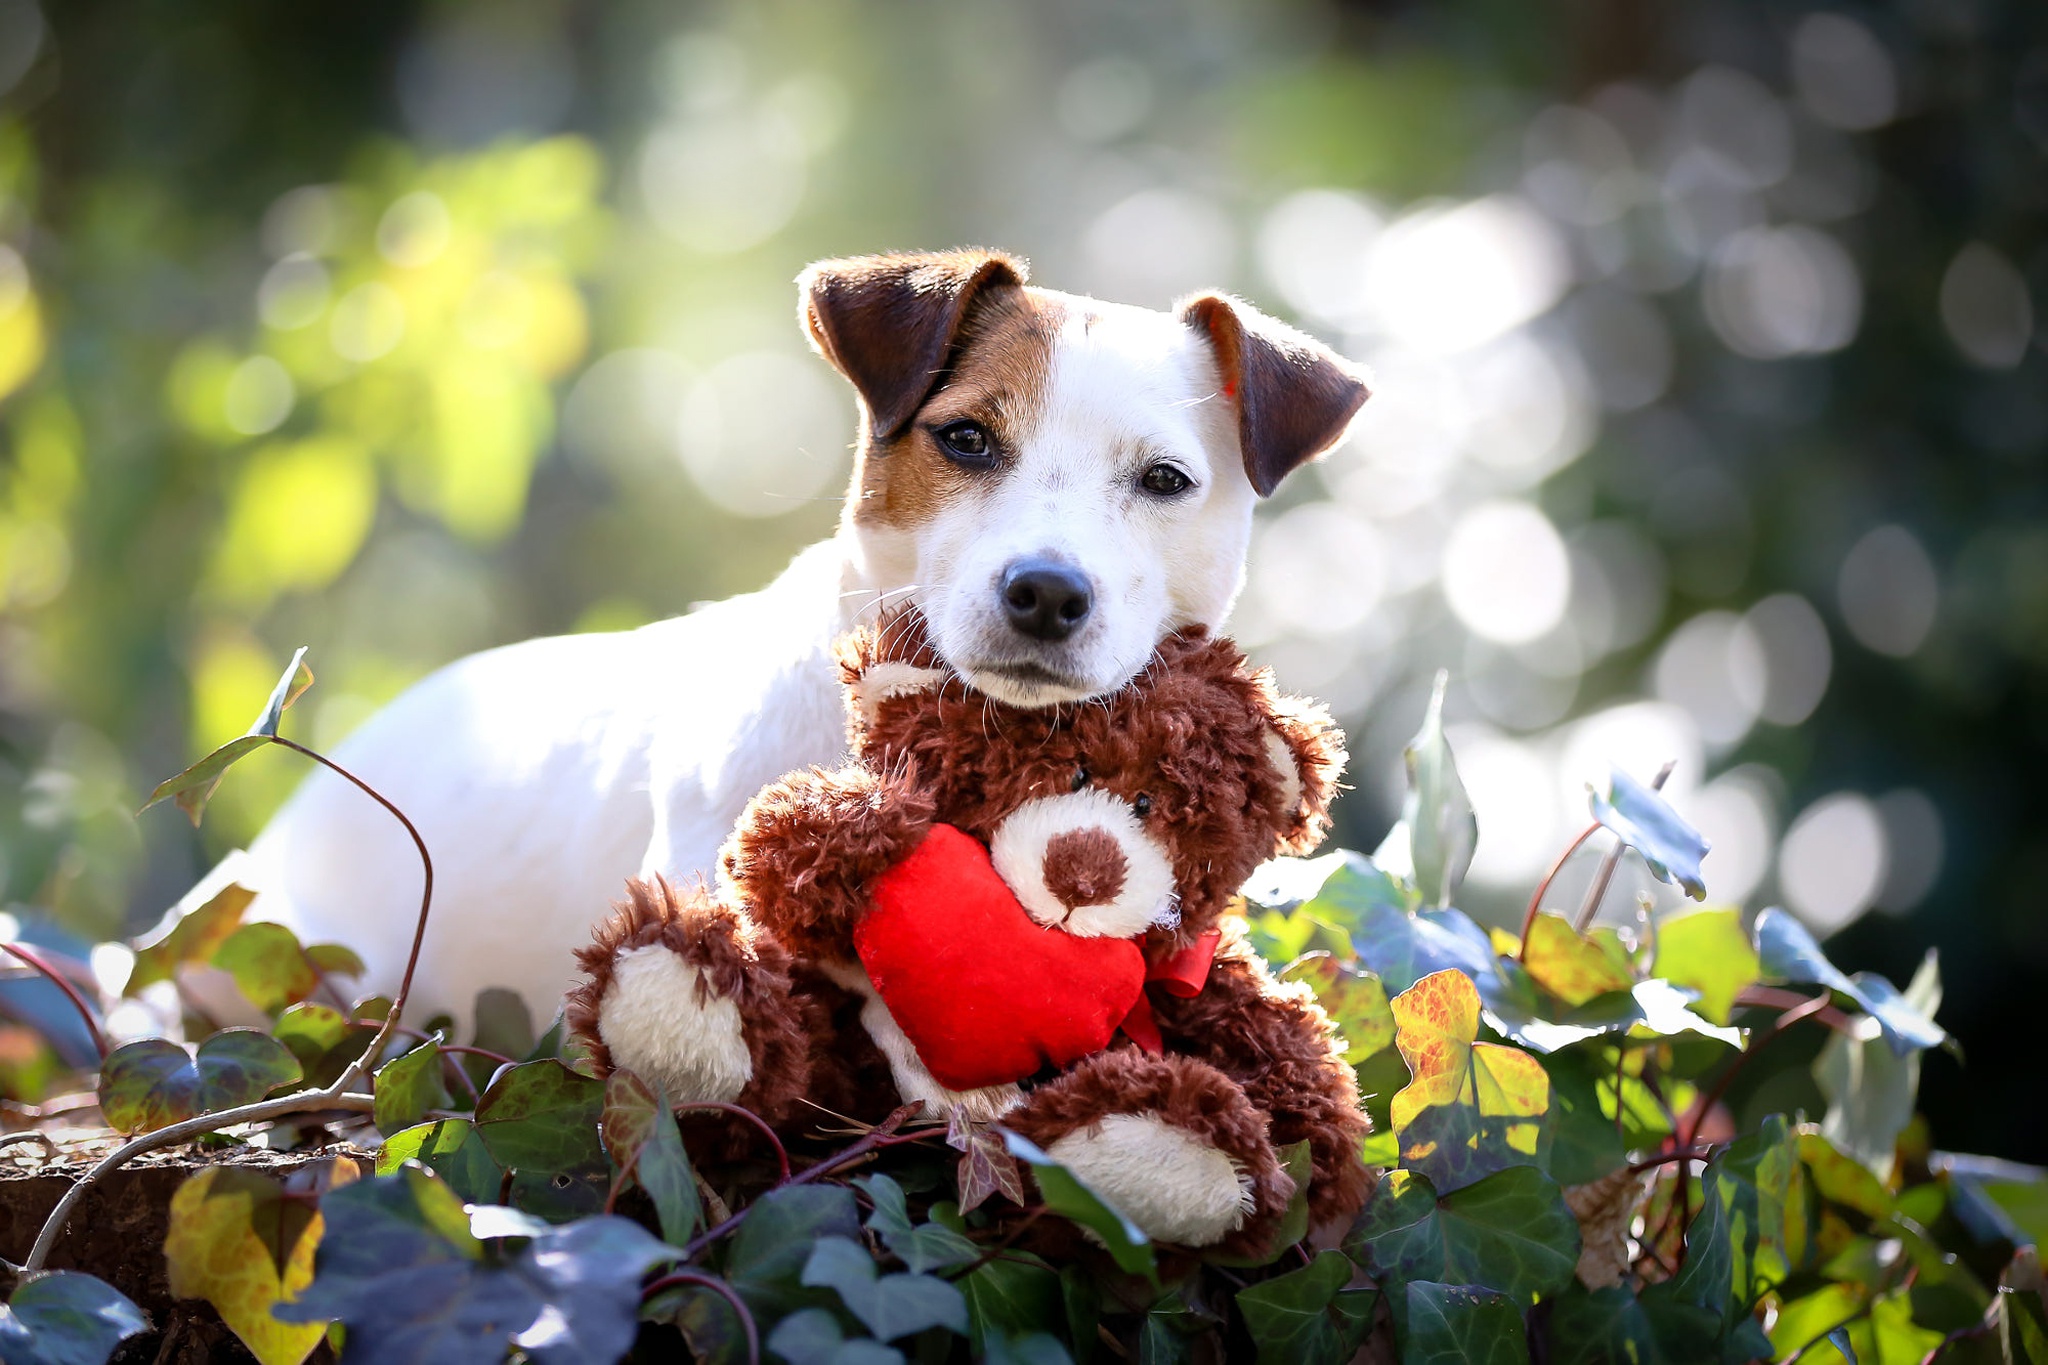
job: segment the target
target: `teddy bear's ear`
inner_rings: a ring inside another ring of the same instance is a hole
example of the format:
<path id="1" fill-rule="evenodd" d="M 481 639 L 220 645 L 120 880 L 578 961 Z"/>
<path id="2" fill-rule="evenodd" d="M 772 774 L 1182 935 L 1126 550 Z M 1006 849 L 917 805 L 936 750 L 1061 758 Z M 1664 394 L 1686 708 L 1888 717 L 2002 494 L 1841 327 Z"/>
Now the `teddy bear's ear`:
<path id="1" fill-rule="evenodd" d="M 1267 689 L 1268 710 L 1266 738 L 1267 758 L 1281 784 L 1284 827 L 1280 832 L 1279 853 L 1303 857 L 1320 844 L 1327 830 L 1328 810 L 1347 757 L 1343 735 L 1322 705 L 1299 698 L 1277 694 Z"/>
<path id="2" fill-rule="evenodd" d="M 929 640 L 922 613 L 911 607 L 897 610 L 847 636 L 840 646 L 839 661 L 853 716 L 863 726 L 872 724 L 885 700 L 942 689 L 952 676 Z"/>

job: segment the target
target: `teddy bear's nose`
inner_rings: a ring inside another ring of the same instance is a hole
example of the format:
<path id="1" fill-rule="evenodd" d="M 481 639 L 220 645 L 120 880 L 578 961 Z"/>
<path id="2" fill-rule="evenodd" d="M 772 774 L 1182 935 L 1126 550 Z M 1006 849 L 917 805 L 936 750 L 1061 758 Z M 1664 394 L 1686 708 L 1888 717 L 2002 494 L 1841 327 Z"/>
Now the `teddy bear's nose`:
<path id="1" fill-rule="evenodd" d="M 1114 836 L 1100 827 L 1055 833 L 1047 842 L 1043 862 L 1044 881 L 1049 892 L 1070 910 L 1111 903 L 1122 890 L 1128 869 L 1125 854 Z"/>

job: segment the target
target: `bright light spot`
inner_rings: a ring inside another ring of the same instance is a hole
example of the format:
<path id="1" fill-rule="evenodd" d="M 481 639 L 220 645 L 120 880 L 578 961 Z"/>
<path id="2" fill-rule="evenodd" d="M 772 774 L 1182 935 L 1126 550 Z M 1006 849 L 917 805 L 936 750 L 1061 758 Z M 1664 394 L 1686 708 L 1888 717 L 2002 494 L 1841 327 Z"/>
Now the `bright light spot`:
<path id="1" fill-rule="evenodd" d="M 1580 719 L 1568 730 L 1558 775 L 1560 796 L 1575 810 L 1585 810 L 1587 785 L 1605 789 L 1612 768 L 1616 766 L 1647 783 L 1667 761 L 1676 765 L 1663 791 L 1673 800 L 1683 800 L 1701 778 L 1704 752 L 1698 728 L 1688 711 L 1663 702 L 1635 702 L 1609 708 Z"/>
<path id="2" fill-rule="evenodd" d="M 1356 508 L 1374 517 L 1399 516 L 1436 499 L 1460 461 L 1474 418 L 1460 374 L 1447 363 L 1397 348 L 1371 358 L 1377 380 L 1375 395 L 1354 420 L 1342 456 L 1320 466 L 1323 474 Z"/>
<path id="3" fill-rule="evenodd" d="M 1872 651 L 1896 657 L 1910 656 L 1921 646 L 1933 625 L 1939 604 L 1939 580 L 1931 559 L 1912 532 L 1899 525 L 1881 525 L 1862 536 L 1843 561 L 1838 582 L 1838 600 L 1846 625 L 1857 640 Z"/>
<path id="4" fill-rule="evenodd" d="M 1820 12 L 1807 15 L 1794 31 L 1791 50 L 1793 78 L 1803 103 L 1824 123 L 1854 131 L 1873 129 L 1890 121 L 1897 113 L 1897 82 L 1890 57 L 1880 42 L 1858 21 L 1840 13 Z"/>
<path id="5" fill-rule="evenodd" d="M 1062 128 L 1078 140 L 1093 143 L 1109 142 L 1135 131 L 1152 111 L 1154 96 L 1153 81 L 1144 66 L 1125 58 L 1105 58 L 1088 62 L 1072 70 L 1062 82 L 1056 96 L 1055 113 Z"/>
<path id="6" fill-rule="evenodd" d="M 278 197 L 266 211 L 258 232 L 264 249 L 278 260 L 293 254 L 324 255 L 336 250 L 352 214 L 343 190 L 329 184 L 298 187 Z"/>
<path id="7" fill-rule="evenodd" d="M 258 315 L 266 326 L 279 330 L 294 330 L 314 323 L 326 309 L 331 293 L 328 270 L 318 261 L 303 253 L 294 253 L 280 260 L 267 271 L 257 291 Z"/>
<path id="8" fill-rule="evenodd" d="M 646 140 L 640 159 L 640 186 L 652 218 L 663 229 L 694 250 L 719 255 L 740 252 L 774 236 L 791 220 L 801 203 L 808 183 L 804 135 L 785 110 L 722 106 L 678 123 L 663 125 Z"/>
<path id="9" fill-rule="evenodd" d="M 1681 137 L 1712 159 L 1721 176 L 1734 186 L 1750 190 L 1762 189 L 1782 181 L 1793 165 L 1792 126 L 1781 104 L 1761 82 L 1741 71 L 1712 65 L 1695 72 L 1678 92 L 1676 115 Z"/>
<path id="10" fill-rule="evenodd" d="M 670 352 L 652 349 L 627 349 L 606 355 L 581 374 L 562 406 L 563 445 L 574 456 L 630 476 L 676 460 L 682 401 L 697 375 L 682 358 Z"/>
<path id="11" fill-rule="evenodd" d="M 458 313 L 458 326 L 465 340 L 480 349 L 498 349 L 514 344 L 525 336 L 531 323 L 534 309 L 531 289 L 515 275 L 502 271 L 492 271 L 481 276 L 471 288 Z"/>
<path id="12" fill-rule="evenodd" d="M 1479 346 L 1550 309 L 1570 283 L 1569 255 L 1553 226 L 1538 212 L 1517 197 L 1497 195 L 1464 204 L 1418 210 L 1393 223 L 1379 236 L 1368 259 L 1366 288 L 1374 321 L 1397 341 L 1429 352 L 1451 353 Z"/>
<path id="13" fill-rule="evenodd" d="M 403 336 L 406 324 L 404 305 L 395 291 L 381 282 L 371 281 L 358 286 L 345 295 L 334 308 L 330 324 L 330 339 L 336 353 L 348 360 L 365 363 L 378 359 L 395 348 Z"/>
<path id="14" fill-rule="evenodd" d="M 1567 643 L 1545 653 L 1559 657 L 1532 658 L 1538 651 L 1534 645 L 1511 651 L 1474 637 L 1467 640 L 1463 673 L 1466 691 L 1478 711 L 1491 721 L 1511 730 L 1530 731 L 1553 725 L 1567 714 L 1577 694 L 1578 669 L 1568 666 L 1576 645 L 1567 626 L 1546 637 L 1545 643 L 1557 638 Z"/>
<path id="15" fill-rule="evenodd" d="M 1228 278 L 1237 249 L 1234 230 L 1223 210 L 1210 199 L 1190 191 L 1170 188 L 1140 190 L 1108 208 L 1087 228 L 1082 241 L 1093 286 L 1102 294 L 1151 306 L 1162 306 L 1177 295 Z"/>
<path id="16" fill-rule="evenodd" d="M 1762 360 L 1831 352 L 1846 346 L 1855 336 L 1861 318 L 1862 290 L 1856 267 L 1838 242 L 1818 229 L 1797 225 L 1780 228 L 1750 228 L 1734 233 L 1719 246 L 1709 266 L 1704 298 L 1708 320 L 1722 341 L 1739 354 Z"/>
<path id="17" fill-rule="evenodd" d="M 1648 637 L 1662 619 L 1666 594 L 1666 567 L 1659 548 L 1631 524 L 1620 521 L 1599 521 L 1576 529 L 1571 540 L 1572 602 L 1569 616 L 1582 647 L 1595 656 L 1631 646 Z"/>
<path id="18" fill-rule="evenodd" d="M 847 415 L 838 389 L 810 359 L 776 351 L 742 354 L 722 362 L 691 387 L 680 409 L 679 453 L 685 467 L 704 494 L 718 507 L 739 516 L 768 517 L 795 511 L 826 493 L 843 472 L 848 444 Z M 774 423 L 761 423 L 760 413 L 775 413 Z"/>
<path id="19" fill-rule="evenodd" d="M 1925 792 L 1912 788 L 1901 788 L 1879 798 L 1876 804 L 1884 825 L 1890 857 L 1889 873 L 1878 896 L 1879 908 L 1896 913 L 1910 910 L 1924 899 L 1938 881 L 1945 853 L 1945 836 L 1939 808 Z"/>
<path id="20" fill-rule="evenodd" d="M 2033 336 L 2034 316 L 2026 280 L 2004 255 L 1988 245 L 1974 241 L 1962 248 L 1945 272 L 1939 294 L 1940 315 L 1950 337 L 1972 363 L 1987 369 L 2013 369 L 2024 359 Z"/>
<path id="21" fill-rule="evenodd" d="M 418 268 L 432 263 L 446 248 L 452 235 L 452 221 L 446 205 L 437 194 L 422 190 L 404 195 L 391 204 L 379 222 L 377 243 L 380 254 L 393 264 L 405 268 Z"/>
<path id="22" fill-rule="evenodd" d="M 1561 620 L 1570 595 L 1571 580 L 1568 556 L 1556 529 L 1540 511 L 1524 502 L 1502 501 L 1482 504 L 1467 511 L 1453 528 L 1444 550 L 1442 573 L 1444 594 L 1453 612 L 1474 634 L 1501 643 L 1522 643 L 1543 635 Z"/>
<path id="23" fill-rule="evenodd" d="M 771 116 L 782 119 L 795 135 L 805 155 L 813 159 L 829 152 L 842 140 L 849 120 L 851 100 L 844 86 L 836 79 L 822 72 L 803 72 L 789 78 L 768 92 L 765 98 Z"/>
<path id="24" fill-rule="evenodd" d="M 1288 305 L 1301 316 L 1334 325 L 1353 325 L 1366 308 L 1366 265 L 1368 249 L 1384 223 L 1381 213 L 1363 197 L 1335 190 L 1316 189 L 1299 192 L 1281 201 L 1267 214 L 1259 230 L 1256 249 L 1261 270 Z"/>
<path id="25" fill-rule="evenodd" d="M 0 318 L 10 317 L 30 295 L 30 278 L 24 261 L 13 247 L 0 242 Z"/>
<path id="26" fill-rule="evenodd" d="M 1448 736 L 1481 832 L 1469 876 L 1474 882 L 1489 885 L 1523 885 L 1556 855 L 1562 817 L 1555 775 L 1537 748 L 1477 726 L 1456 726 Z"/>
<path id="27" fill-rule="evenodd" d="M 1525 335 L 1512 335 L 1470 357 L 1461 370 L 1472 411 L 1473 428 L 1466 444 L 1475 461 L 1507 475 L 1516 486 L 1530 485 L 1581 455 L 1591 443 L 1596 430 L 1583 376 L 1570 352 L 1560 353 Z"/>
<path id="28" fill-rule="evenodd" d="M 1661 649 L 1654 667 L 1654 690 L 1660 699 L 1683 707 L 1693 717 L 1703 739 L 1711 748 L 1726 749 L 1738 743 L 1755 723 L 1766 685 L 1765 657 L 1756 637 L 1739 616 L 1723 611 L 1710 611 L 1693 617 L 1674 631 Z"/>
<path id="29" fill-rule="evenodd" d="M 1303 504 L 1276 517 L 1261 533 L 1252 563 L 1250 589 L 1257 610 L 1272 625 L 1312 636 L 1345 634 L 1363 623 L 1382 599 L 1386 575 L 1382 538 L 1373 526 L 1330 502 Z"/>
<path id="30" fill-rule="evenodd" d="M 1545 211 L 1562 220 L 1584 226 L 1612 222 L 1630 207 L 1636 190 L 1631 154 L 1626 140 L 1604 117 L 1576 106 L 1558 105 L 1540 112 L 1524 134 L 1524 191 Z"/>
<path id="31" fill-rule="evenodd" d="M 293 410 L 296 394 L 292 379 L 282 364 L 269 356 L 254 356 L 243 361 L 230 375 L 223 397 L 224 419 L 230 428 L 243 435 L 259 435 L 273 430 L 283 423 Z"/>
<path id="32" fill-rule="evenodd" d="M 1710 897 L 1715 903 L 1744 904 L 1768 874 L 1772 859 L 1775 804 L 1766 773 L 1742 767 L 1720 777 L 1698 791 L 1685 804 L 1681 813 L 1708 839 L 1711 848 L 1701 866 Z"/>
<path id="33" fill-rule="evenodd" d="M 1822 936 L 1845 926 L 1868 909 L 1887 880 L 1888 851 L 1885 827 L 1876 806 L 1862 795 L 1845 792 L 1824 797 L 1804 810 L 1787 830 L 1779 853 L 1778 882 L 1787 905 Z"/>
<path id="34" fill-rule="evenodd" d="M 1765 680 L 1762 695 L 1756 699 L 1759 717 L 1776 725 L 1797 725 L 1811 715 L 1825 693 L 1831 673 L 1832 651 L 1827 629 L 1817 610 L 1803 597 L 1786 592 L 1761 600 L 1749 609 L 1742 620 L 1763 650 Z"/>

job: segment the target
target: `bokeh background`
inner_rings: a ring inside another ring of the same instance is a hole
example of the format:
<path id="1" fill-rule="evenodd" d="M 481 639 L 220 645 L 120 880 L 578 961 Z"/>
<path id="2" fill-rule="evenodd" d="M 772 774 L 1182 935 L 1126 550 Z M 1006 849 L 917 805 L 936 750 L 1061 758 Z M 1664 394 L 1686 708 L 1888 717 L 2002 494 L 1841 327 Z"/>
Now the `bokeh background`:
<path id="1" fill-rule="evenodd" d="M 1330 698 L 1355 737 L 1342 840 L 1371 849 L 1399 810 L 1400 754 L 1437 668 L 1450 669 L 1449 729 L 1482 826 L 1466 907 L 1505 924 L 1584 815 L 1586 781 L 1677 761 L 1668 791 L 1717 843 L 1705 867 L 1714 901 L 1786 904 L 1825 934 L 1838 961 L 1904 978 L 1936 946 L 1969 1069 L 1931 1057 L 1923 1092 L 1939 1143 L 2042 1160 L 2048 1137 L 2017 1100 L 2042 1080 L 2035 1021 L 2048 983 L 2048 356 L 2048 6 L 1989 0 L 1575 0 L 1554 4 L 1292 0 L 757 0 L 743 4 L 546 0 L 286 6 L 259 0 L 0 0 L 0 890 L 12 928 L 91 941 L 145 926 L 284 797 L 301 770 L 275 750 L 236 770 L 199 835 L 165 811 L 130 815 L 151 783 L 244 728 L 294 645 L 309 644 L 320 683 L 293 716 L 297 734 L 328 747 L 409 682 L 461 653 L 538 633 L 630 627 L 758 584 L 835 522 L 854 416 L 849 393 L 800 343 L 790 279 L 815 256 L 976 242 L 1027 254 L 1041 282 L 1154 306 L 1196 286 L 1229 286 L 1373 365 L 1379 388 L 1351 442 L 1265 506 L 1236 629 L 1294 687 Z M 0 1028 L 0 1079 L 32 1089 L 22 1034 Z"/>

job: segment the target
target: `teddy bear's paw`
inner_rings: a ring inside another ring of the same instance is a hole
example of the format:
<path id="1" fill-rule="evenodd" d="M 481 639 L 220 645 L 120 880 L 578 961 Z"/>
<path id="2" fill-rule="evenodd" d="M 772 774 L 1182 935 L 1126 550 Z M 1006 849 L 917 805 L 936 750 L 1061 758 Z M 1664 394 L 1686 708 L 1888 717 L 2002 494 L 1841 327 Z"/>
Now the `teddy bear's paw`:
<path id="1" fill-rule="evenodd" d="M 1047 1152 L 1110 1202 L 1153 1239 L 1190 1246 L 1209 1246 L 1240 1230 L 1257 1206 L 1256 1182 L 1240 1163 L 1209 1141 L 1154 1114 L 1110 1114 L 1053 1142 Z"/>
<path id="2" fill-rule="evenodd" d="M 612 961 L 611 978 L 598 1005 L 598 1031 L 615 1065 L 662 1085 L 671 1103 L 733 1102 L 753 1079 L 754 1066 L 738 1001 L 714 991 L 703 969 L 660 943 L 620 951 Z"/>

